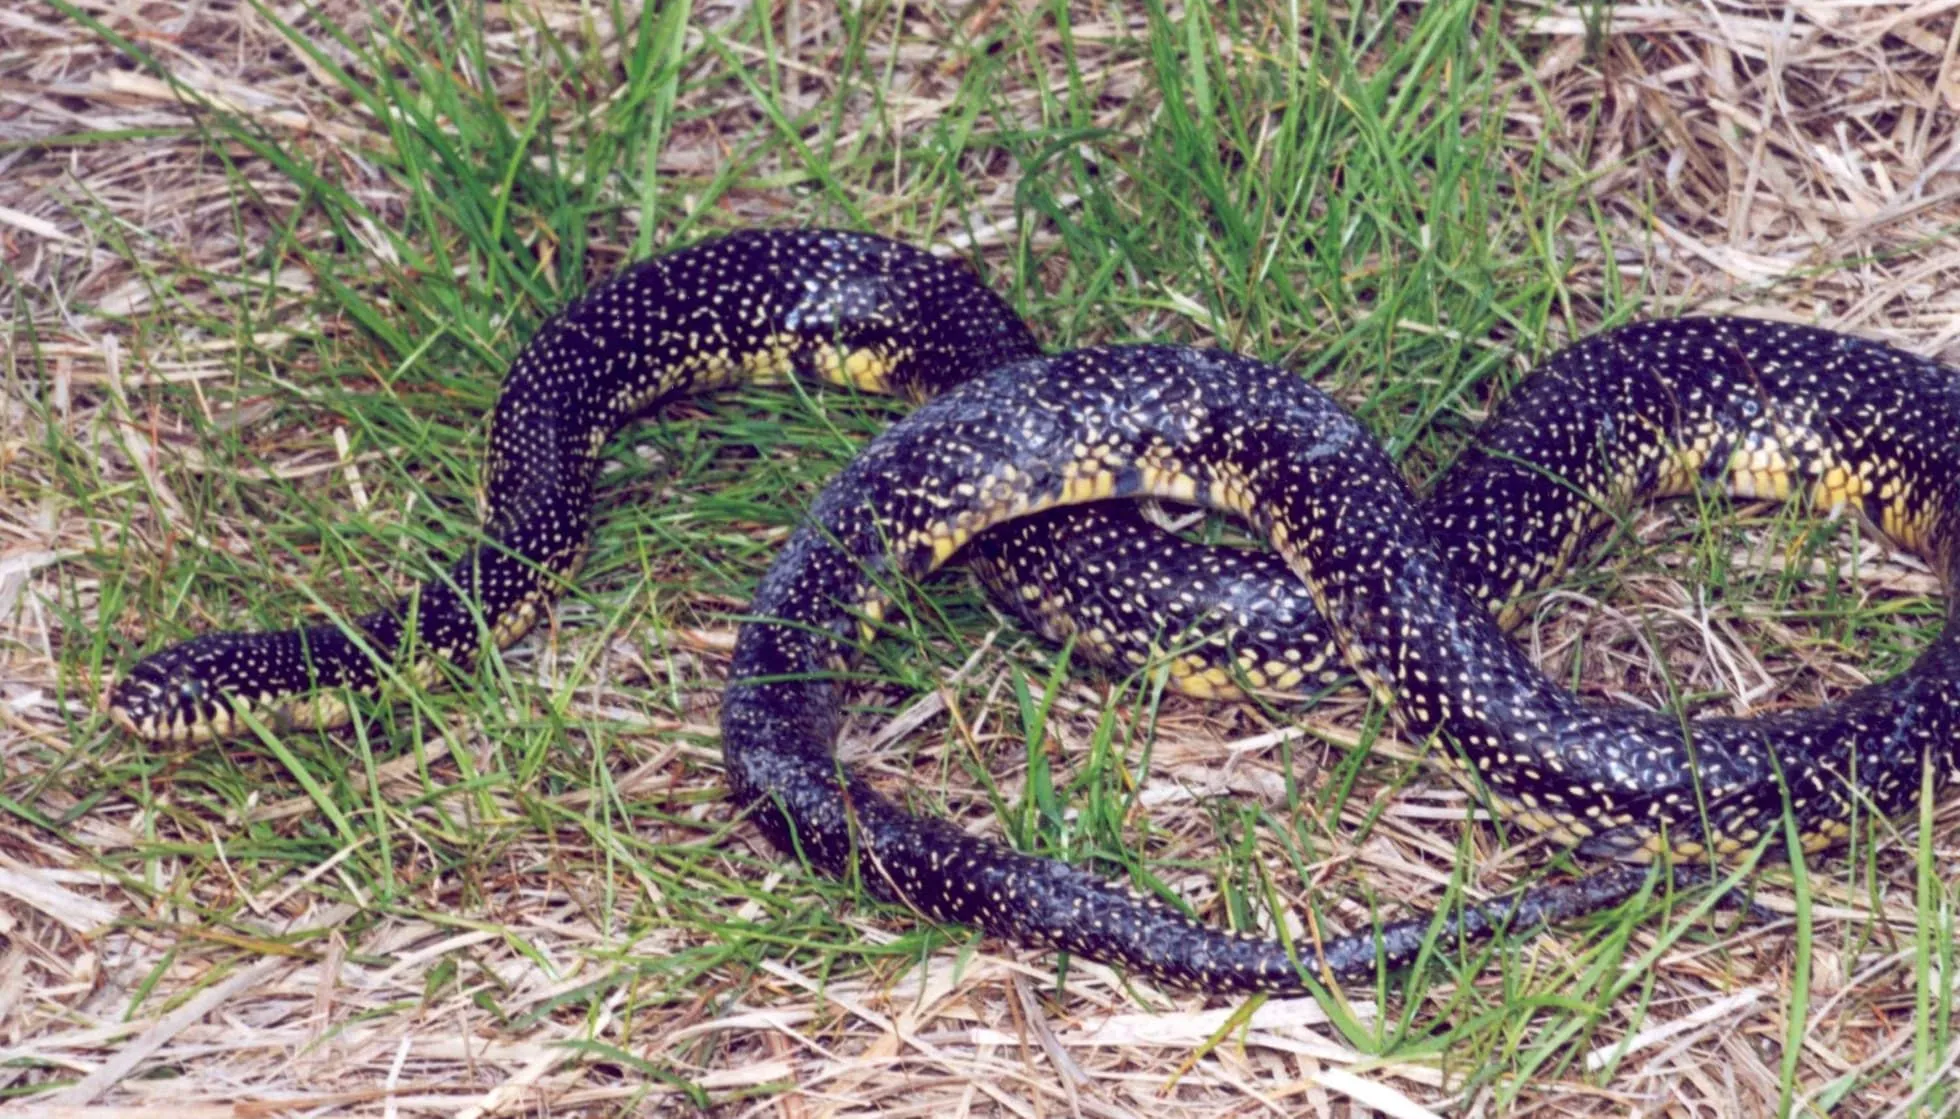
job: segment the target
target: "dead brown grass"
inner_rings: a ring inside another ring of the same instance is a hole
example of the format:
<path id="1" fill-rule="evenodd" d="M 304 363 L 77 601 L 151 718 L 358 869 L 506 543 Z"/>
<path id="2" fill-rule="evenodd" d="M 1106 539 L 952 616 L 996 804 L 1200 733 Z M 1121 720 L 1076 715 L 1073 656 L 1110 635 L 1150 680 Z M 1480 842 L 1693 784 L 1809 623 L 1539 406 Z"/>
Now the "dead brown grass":
<path id="1" fill-rule="evenodd" d="M 142 618 L 99 619 L 87 561 L 105 526 L 75 514 L 42 424 L 94 453 L 105 484 L 147 486 L 167 509 L 186 470 L 230 469 L 126 402 L 140 384 L 227 378 L 227 341 L 170 334 L 170 323 L 142 317 L 163 284 L 179 300 L 222 289 L 244 253 L 289 216 L 296 193 L 247 152 L 229 152 L 263 193 L 242 202 L 171 88 L 126 66 L 86 27 L 40 5 L 0 11 L 0 296 L 13 332 L 1 399 L 0 579 L 0 753 L 11 809 L 0 817 L 0 1092 L 72 1077 L 33 1112 L 64 1115 L 565 1114 L 680 1111 L 683 1098 L 626 1059 L 713 1052 L 716 1065 L 676 1068 L 735 1115 L 1495 1114 L 1491 1088 L 1462 1097 L 1434 1060 L 1369 1060 L 1308 1000 L 1273 1001 L 1234 1023 L 1233 1007 L 1180 998 L 1143 1007 L 1102 969 L 1077 964 L 1058 995 L 1052 960 L 1036 954 L 943 952 L 902 974 L 832 980 L 773 962 L 739 988 L 706 989 L 688 1011 L 643 1021 L 626 998 L 606 1002 L 595 1021 L 542 1011 L 594 974 L 610 922 L 520 873 L 493 872 L 473 884 L 484 924 L 398 917 L 285 949 L 297 929 L 336 930 L 350 910 L 293 902 L 304 881 L 260 894 L 239 883 L 235 904 L 266 940 L 213 946 L 158 893 L 131 890 L 98 860 L 153 834 L 118 790 L 80 788 L 64 766 L 75 712 L 92 700 L 75 637 L 102 620 L 140 632 Z M 1507 128 L 1581 138 L 1588 146 L 1557 150 L 1547 174 L 1588 178 L 1595 223 L 1568 231 L 1580 257 L 1577 291 L 1644 286 L 1656 308 L 1737 309 L 1847 329 L 1960 358 L 1960 131 L 1960 3 L 1798 2 L 1779 5 L 1660 3 L 1597 10 L 1521 4 L 1505 17 L 1531 73 L 1512 82 Z M 1617 1074 L 1602 1087 L 1574 1068 L 1551 1070 L 1517 1096 L 1528 1114 L 1756 1115 L 1774 1109 L 1792 974 L 1785 927 L 1669 950 L 1641 1015 L 1609 1010 L 1590 1051 L 1602 1063 L 1624 1046 Z M 206 98 L 275 125 L 292 145 L 389 213 L 391 184 L 349 153 L 387 139 L 252 9 L 163 0 L 131 6 L 91 0 L 80 8 L 156 52 Z M 1810 1094 L 1849 1074 L 1881 1086 L 1839 1104 L 1841 1114 L 1890 1114 L 1909 1105 L 1890 1069 L 1909 1057 L 1915 976 L 1897 933 L 1914 923 L 1910 861 L 1894 860 L 1868 889 L 1820 879 L 1816 921 L 1892 931 L 1878 946 L 1820 937 L 1799 1083 Z M 1652 697 L 1657 662 L 1693 687 L 1806 701 L 1858 683 L 1856 663 L 1763 664 L 1751 651 L 1759 622 L 1706 610 L 1690 584 L 1661 573 L 1641 589 L 1643 625 L 1627 626 L 1610 606 L 1583 603 L 1530 634 L 1551 664 L 1583 636 L 1589 673 L 1613 690 Z M 1238 718 L 1175 704 L 1161 729 L 1151 810 L 1216 790 L 1277 801 L 1276 736 Z M 1430 825 L 1463 818 L 1461 794 L 1433 781 L 1398 799 L 1354 861 L 1421 897 L 1456 852 Z M 653 726 L 621 793 L 713 784 L 677 731 L 708 733 L 728 628 L 707 628 L 684 651 L 682 688 L 700 699 L 684 718 Z M 935 37 L 1001 6 L 925 11 L 882 31 L 904 111 L 867 129 L 903 128 L 946 110 Z M 662 166 L 702 171 L 755 121 L 750 105 L 693 104 Z M 781 49 L 805 64 L 806 98 L 822 95 L 831 24 L 821 6 L 790 5 L 778 20 Z M 277 354 L 284 333 L 343 333 L 347 324 L 313 321 L 309 275 L 294 271 L 277 301 L 291 314 L 253 345 Z M 459 953 L 499 986 L 500 1021 L 478 1010 L 467 984 L 430 982 Z M 1933 833 L 1942 878 L 1960 868 L 1960 812 L 1949 802 Z M 1312 734 L 1351 742 L 1358 706 L 1337 701 L 1311 716 Z M 266 788 L 254 819 L 298 818 L 315 810 L 296 789 Z M 353 469 L 316 433 L 280 470 Z M 1860 578 L 1919 587 L 1924 572 L 1874 550 Z M 1484 844 L 1492 888 L 1538 856 Z M 527 2 L 525 17 L 576 29 L 585 8 Z M 389 770 L 403 779 L 466 744 L 446 739 Z M 22 143 L 84 130 L 131 134 L 107 144 Z M 376 15 L 335 0 L 325 10 L 350 31 Z M 231 400 L 228 423 L 253 424 L 265 405 Z M 735 202 L 759 220 L 777 208 L 765 191 Z M 128 548 L 158 547 L 158 525 L 139 521 Z M 1087 52 L 1108 12 L 1096 9 L 1077 28 Z M 565 1044 L 594 1038 L 623 1047 L 613 1056 Z M 166 880 L 181 868 L 159 856 L 142 872 Z M 672 943 L 608 947 L 658 955 Z M 677 844 L 713 834 L 675 826 Z M 744 1098 L 788 1082 L 799 1092 Z M 865 918 L 868 941 L 891 931 Z"/>

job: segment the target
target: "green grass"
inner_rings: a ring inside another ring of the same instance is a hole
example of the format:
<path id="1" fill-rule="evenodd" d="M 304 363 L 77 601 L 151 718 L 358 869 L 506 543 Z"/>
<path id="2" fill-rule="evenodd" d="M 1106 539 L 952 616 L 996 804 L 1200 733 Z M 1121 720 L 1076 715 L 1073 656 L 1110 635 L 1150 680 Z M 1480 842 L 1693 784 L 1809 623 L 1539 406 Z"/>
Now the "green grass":
<path id="1" fill-rule="evenodd" d="M 200 340 L 227 342 L 217 374 L 194 384 L 132 386 L 125 419 L 162 437 L 161 491 L 102 460 L 46 411 L 45 492 L 10 483 L 9 503 L 52 499 L 89 526 L 87 578 L 59 603 L 66 688 L 76 697 L 141 653 L 212 628 L 282 628 L 303 617 L 350 617 L 429 575 L 472 538 L 484 424 L 502 369 L 541 320 L 620 263 L 745 224 L 835 223 L 921 242 L 944 229 L 1008 229 L 978 260 L 1051 346 L 1143 339 L 1214 342 L 1292 367 L 1351 404 L 1422 485 L 1450 459 L 1485 401 L 1565 336 L 1642 312 L 1638 282 L 1573 263 L 1572 247 L 1594 217 L 1574 162 L 1596 120 L 1523 136 L 1502 109 L 1530 86 L 1524 50 L 1462 0 L 1380 11 L 1231 5 L 1122 23 L 1115 11 L 1001 8 L 999 28 L 976 40 L 949 30 L 936 111 L 905 127 L 917 99 L 894 90 L 887 7 L 846 16 L 824 62 L 838 94 L 809 104 L 772 23 L 750 16 L 687 35 L 689 8 L 592 9 L 593 35 L 485 39 L 480 8 L 424 4 L 358 35 L 316 16 L 283 30 L 361 137 L 345 155 L 207 105 L 189 117 L 208 159 L 226 166 L 235 256 L 174 247 L 75 197 L 98 248 L 129 261 L 153 302 L 116 322 L 136 363 L 182 360 Z M 528 650 L 329 737 L 264 734 L 242 750 L 144 751 L 94 716 L 75 716 L 71 752 L 5 789 L 15 828 L 64 844 L 88 814 L 114 805 L 141 839 L 95 859 L 150 905 L 149 933 L 201 959 L 249 960 L 259 929 L 245 899 L 291 888 L 319 903 L 354 902 L 349 950 L 396 917 L 489 933 L 546 969 L 565 966 L 510 909 L 513 880 L 560 897 L 597 931 L 590 982 L 509 1016 L 508 1025 L 623 1008 L 606 1038 L 631 1037 L 699 999 L 768 998 L 767 961 L 825 981 L 885 976 L 974 940 L 865 903 L 853 885 L 780 872 L 718 802 L 712 704 L 722 668 L 688 634 L 725 631 L 807 501 L 899 407 L 814 389 L 756 388 L 674 406 L 609 449 L 603 520 L 585 574 Z M 1221 798 L 1174 833 L 1154 824 L 1136 796 L 1159 722 L 1250 735 L 1272 717 L 1164 702 L 1153 679 L 1097 687 L 996 616 L 966 580 L 934 579 L 863 663 L 859 734 L 938 689 L 953 712 L 881 752 L 923 811 L 1000 818 L 1015 842 L 1167 892 L 1192 874 L 1215 882 L 1231 920 L 1250 926 L 1335 861 L 1333 924 L 1403 911 L 1349 855 L 1373 834 L 1375 798 L 1434 777 L 1406 761 L 1302 741 L 1288 747 L 1289 796 L 1277 805 Z M 1562 932 L 1558 955 L 1504 943 L 1380 985 L 1381 1015 L 1338 1018 L 1347 1044 L 1387 1061 L 1440 1064 L 1458 1098 L 1522 1105 L 1545 1084 L 1610 1083 L 1576 1062 L 1595 1047 L 1642 1028 L 1661 945 L 1721 939 L 1697 908 L 1654 902 Z M 1766 660 L 1861 649 L 1874 676 L 1906 664 L 1937 610 L 1842 594 L 1839 582 L 1735 568 L 1733 515 L 1654 547 L 1614 541 L 1632 560 L 1576 573 L 1565 587 L 1613 602 L 1627 575 L 1674 563 L 1711 598 L 1795 607 L 1810 626 Z M 1913 1045 L 1896 1071 L 1935 1110 L 1953 1094 L 1931 1083 L 1953 1039 L 1953 897 L 1928 840 L 1919 846 L 1921 912 Z M 1817 1085 L 1793 1054 L 1811 1024 L 1801 989 L 1790 993 L 1784 1101 L 1815 1114 L 1865 1085 Z M 466 956 L 428 974 L 426 1000 L 457 989 L 503 1021 L 490 969 Z M 1878 826 L 1826 874 L 1849 892 L 1882 891 Z M 705 1034 L 643 1066 L 656 1079 L 741 1058 Z M 1830 543 L 1808 520 L 1779 518 L 1762 529 L 1808 558 Z M 1492 847 L 1489 831 L 1460 829 L 1451 898 Z M 358 509 L 333 458 L 342 432 L 373 502 Z M 1815 965 L 1807 922 L 1793 941 L 1797 982 Z M 254 808 L 303 796 L 309 812 L 264 820 Z M 171 79 L 168 62 L 128 43 L 140 66 Z M 660 777 L 625 788 L 621 778 L 660 757 Z M 975 671 L 949 685 L 945 675 L 990 642 Z M 122 144 L 123 135 L 75 133 L 66 145 Z M 1591 646 L 1569 662 L 1576 681 L 1600 658 Z M 1384 723 L 1355 709 L 1364 747 Z M 345 159 L 377 170 L 352 190 Z M 1000 781 L 1025 766 L 1024 796 Z"/>

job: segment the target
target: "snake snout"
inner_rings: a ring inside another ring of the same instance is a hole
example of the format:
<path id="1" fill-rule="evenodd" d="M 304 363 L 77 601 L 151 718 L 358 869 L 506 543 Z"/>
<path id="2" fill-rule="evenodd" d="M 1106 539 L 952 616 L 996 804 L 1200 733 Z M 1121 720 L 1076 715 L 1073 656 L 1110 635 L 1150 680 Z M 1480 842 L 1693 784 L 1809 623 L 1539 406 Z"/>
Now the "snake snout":
<path id="1" fill-rule="evenodd" d="M 108 712 L 120 726 L 141 737 L 160 742 L 194 742 L 206 739 L 219 724 L 229 724 L 230 710 L 222 692 L 207 681 L 208 661 L 195 655 L 196 642 L 162 651 L 139 662 L 111 687 Z"/>

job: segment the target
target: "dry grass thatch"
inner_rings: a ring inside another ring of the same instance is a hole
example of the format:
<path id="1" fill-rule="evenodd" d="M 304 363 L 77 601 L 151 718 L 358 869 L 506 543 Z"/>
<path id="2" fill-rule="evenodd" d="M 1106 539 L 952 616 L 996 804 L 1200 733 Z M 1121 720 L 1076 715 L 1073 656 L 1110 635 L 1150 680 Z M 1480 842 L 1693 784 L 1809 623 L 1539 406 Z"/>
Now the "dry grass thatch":
<path id="1" fill-rule="evenodd" d="M 501 793 L 484 793 L 485 812 L 524 823 L 460 860 L 404 851 L 405 902 L 373 917 L 339 853 L 275 878 L 231 874 L 225 843 L 248 824 L 276 837 L 299 832 L 320 804 L 289 783 L 250 789 L 235 813 L 170 808 L 172 758 L 150 763 L 91 713 L 108 635 L 140 639 L 147 620 L 106 607 L 103 555 L 163 552 L 211 472 L 249 470 L 290 483 L 333 474 L 363 508 L 388 452 L 351 453 L 345 428 L 293 425 L 270 395 L 236 392 L 240 362 L 277 376 L 285 354 L 362 344 L 358 325 L 331 311 L 307 268 L 265 271 L 256 251 L 286 239 L 326 247 L 304 191 L 264 153 L 192 124 L 221 109 L 242 115 L 386 221 L 410 214 L 400 183 L 360 153 L 390 146 L 390 132 L 329 71 L 355 61 L 324 27 L 360 38 L 398 14 L 331 0 L 319 8 L 90 1 L 0 9 L 0 293 L 11 337 L 0 397 L 0 1087 L 0 1112 L 88 1115 L 454 1114 L 459 1116 L 680 1111 L 704 1099 L 728 1115 L 1082 1115 L 1769 1114 L 1791 1077 L 1802 1109 L 1904 1115 L 1940 1083 L 1945 1108 L 1960 1107 L 1952 978 L 1914 969 L 1915 910 L 1955 901 L 1914 881 L 1913 837 L 1851 871 L 1816 878 L 1808 991 L 1797 991 L 1789 924 L 1667 943 L 1643 929 L 1633 951 L 1656 951 L 1651 983 L 1601 1011 L 1581 1039 L 1536 1037 L 1528 1010 L 1478 1036 L 1507 1069 L 1540 1044 L 1558 1061 L 1496 1080 L 1432 1053 L 1373 1059 L 1311 999 L 1236 1005 L 1131 992 L 1103 969 L 1075 964 L 1059 986 L 1052 958 L 986 945 L 825 974 L 783 956 L 700 978 L 698 1000 L 643 1006 L 630 964 L 713 942 L 715 930 L 622 921 L 631 904 L 569 871 L 627 857 Z M 1499 83 L 1503 130 L 1546 152 L 1539 176 L 1571 186 L 1582 202 L 1559 234 L 1578 320 L 1641 292 L 1654 312 L 1736 310 L 1833 326 L 1960 360 L 1960 4 L 1817 0 L 1751 5 L 1722 2 L 1513 7 L 1479 27 L 1514 44 Z M 626 639 L 549 634 L 514 663 L 544 678 L 589 666 L 574 703 L 628 724 L 606 789 L 545 799 L 573 812 L 601 796 L 661 798 L 672 814 L 633 825 L 717 875 L 749 878 L 760 859 L 712 861 L 749 838 L 719 831 L 712 706 L 738 603 L 703 591 L 680 606 L 666 663 Z M 1735 603 L 1713 612 L 1690 578 L 1663 564 L 1625 582 L 1639 607 L 1574 593 L 1526 635 L 1547 664 L 1581 663 L 1602 691 L 1651 698 L 1664 668 L 1682 689 L 1792 702 L 1839 694 L 1862 679 L 1857 659 L 1795 657 L 1767 666 L 1751 649 L 1782 622 Z M 1175 701 L 1164 706 L 1143 801 L 1179 853 L 1214 842 L 1205 795 L 1283 803 L 1288 729 Z M 883 11 L 864 34 L 890 92 L 882 106 L 848 100 L 847 140 L 910 135 L 959 108 L 949 47 L 1023 4 Z M 1432 895 L 1457 857 L 1463 794 L 1425 777 L 1395 797 L 1368 840 L 1329 859 L 1415 898 Z M 663 175 L 706 181 L 765 119 L 740 81 L 685 85 L 658 167 Z M 1084 6 L 1071 29 L 1079 65 L 1102 84 L 1103 124 L 1120 132 L 1150 114 L 1147 66 L 1118 45 L 1139 26 L 1117 7 Z M 863 199 L 865 220 L 984 249 L 1016 241 L 1014 165 L 970 166 L 973 209 L 996 220 L 939 230 L 928 198 Z M 488 10 L 494 84 L 522 89 L 546 39 L 603 40 L 613 17 L 550 1 Z M 824 104 L 846 39 L 830 9 L 792 2 L 769 20 L 787 107 Z M 450 726 L 380 770 L 379 797 L 408 800 L 489 749 L 480 728 Z M 146 395 L 158 385 L 189 386 L 209 425 L 279 433 L 262 463 L 221 462 Z M 794 169 L 770 165 L 716 205 L 760 222 L 796 211 Z M 1934 591 L 1922 566 L 1867 545 L 1853 593 Z M 611 705 L 603 684 L 620 676 L 659 680 L 680 699 L 656 718 Z M 1478 837 L 1477 889 L 1499 889 L 1543 853 Z M 1929 832 L 1936 886 L 1960 874 L 1960 812 L 1946 803 Z M 943 691 L 889 723 L 854 723 L 861 755 L 944 712 Z M 1354 741 L 1362 706 L 1340 698 L 1311 714 L 1307 742 Z M 1056 734 L 1086 741 L 1104 701 L 1089 683 L 1066 692 Z M 1062 76 L 1028 65 L 999 111 L 1033 118 Z M 182 88 L 128 63 L 93 21 L 155 54 Z M 1917 1032 L 1927 979 L 1949 984 L 1933 1043 Z M 200 519 L 213 550 L 241 550 L 251 525 Z M 845 917 L 867 944 L 890 943 L 895 922 L 870 911 Z M 596 271 L 625 255 L 636 218 L 592 249 Z M 732 28 L 747 11 L 706 3 L 692 13 L 699 29 Z M 744 39 L 699 66 L 769 62 Z M 383 228 L 349 230 L 385 265 L 396 254 Z M 264 312 L 251 332 L 211 328 L 242 305 Z M 587 61 L 601 76 L 621 63 L 618 44 L 597 43 Z M 1416 1017 L 1447 1013 L 1452 987 L 1431 987 Z M 1347 1012 L 1376 1023 L 1384 1011 L 1358 996 Z M 1330 832 L 1356 825 L 1368 806 L 1351 803 Z M 320 51 L 299 53 L 280 20 Z M 1017 57 L 1057 58 L 1052 40 Z"/>

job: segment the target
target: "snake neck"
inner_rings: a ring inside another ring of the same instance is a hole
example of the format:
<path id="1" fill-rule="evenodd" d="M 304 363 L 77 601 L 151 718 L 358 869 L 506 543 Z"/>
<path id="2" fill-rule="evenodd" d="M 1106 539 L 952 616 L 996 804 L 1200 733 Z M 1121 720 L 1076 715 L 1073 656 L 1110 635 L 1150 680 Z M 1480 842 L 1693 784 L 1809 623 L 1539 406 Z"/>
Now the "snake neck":
<path id="1" fill-rule="evenodd" d="M 150 656 L 130 669 L 110 695 L 111 714 L 142 736 L 180 742 L 232 734 L 244 710 L 278 724 L 326 727 L 345 722 L 353 695 L 378 695 L 390 681 L 428 682 L 443 663 L 466 668 L 481 653 L 509 643 L 531 627 L 576 571 L 588 547 L 593 481 L 601 447 L 621 425 L 676 395 L 733 383 L 802 375 L 859 391 L 926 396 L 1039 349 L 1025 324 L 966 268 L 879 237 L 829 231 L 749 231 L 714 240 L 632 267 L 544 324 L 511 367 L 491 419 L 482 540 L 430 581 L 336 637 L 317 631 L 206 635 Z"/>

